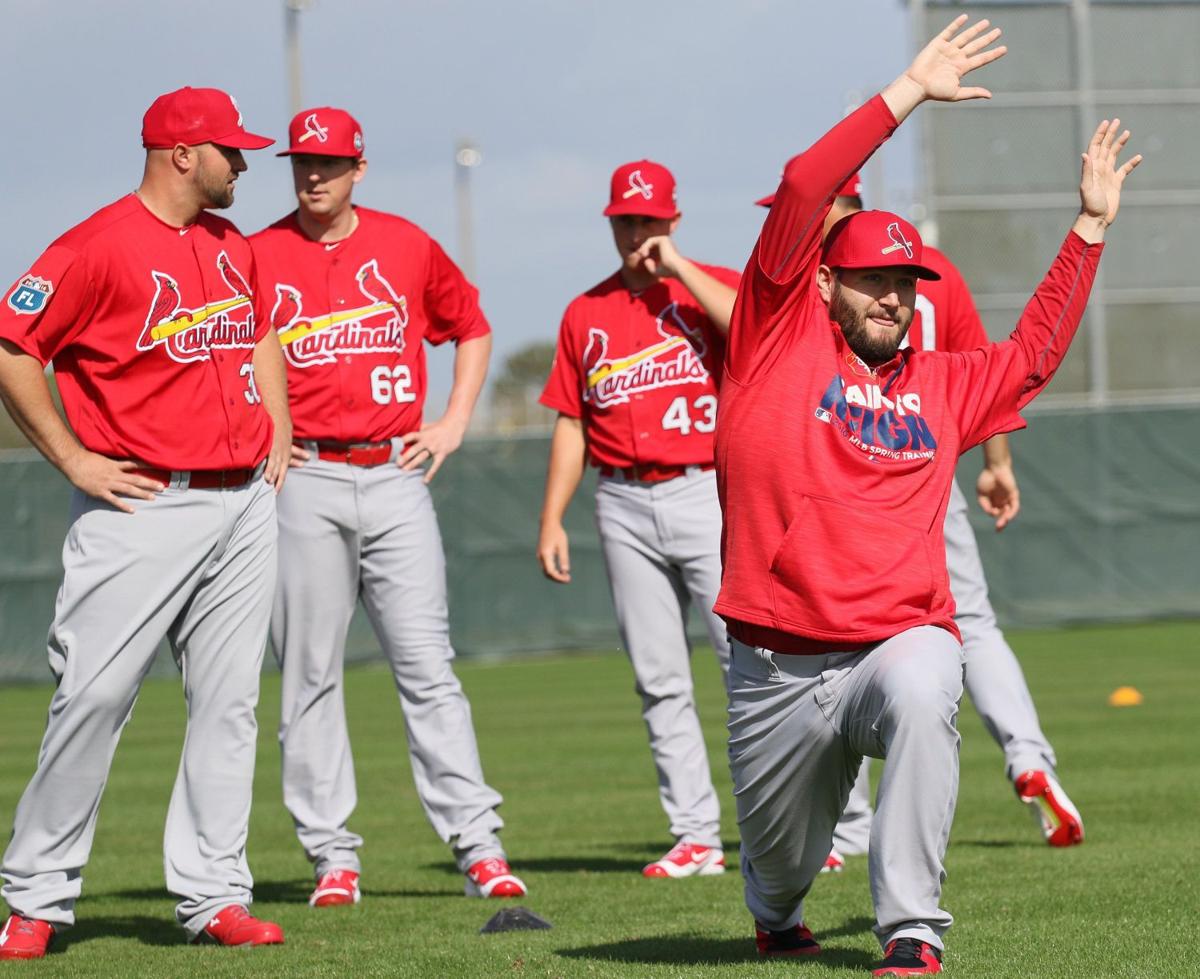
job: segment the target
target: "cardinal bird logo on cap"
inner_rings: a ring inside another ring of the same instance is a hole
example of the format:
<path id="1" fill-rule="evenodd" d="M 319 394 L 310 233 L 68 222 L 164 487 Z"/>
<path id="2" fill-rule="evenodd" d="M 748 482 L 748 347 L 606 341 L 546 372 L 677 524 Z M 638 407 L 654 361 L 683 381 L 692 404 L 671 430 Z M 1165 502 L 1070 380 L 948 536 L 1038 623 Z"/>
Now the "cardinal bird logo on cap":
<path id="1" fill-rule="evenodd" d="M 318 120 L 315 112 L 309 114 L 304 121 L 305 133 L 299 137 L 298 142 L 301 143 L 313 137 L 317 138 L 319 142 L 324 143 L 328 140 L 328 128 L 321 125 Z"/>
<path id="2" fill-rule="evenodd" d="M 908 259 L 912 259 L 914 255 L 913 243 L 905 238 L 898 222 L 891 222 L 887 228 L 887 232 L 893 244 L 880 250 L 882 255 L 887 255 L 902 249 Z"/>
<path id="3" fill-rule="evenodd" d="M 631 172 L 628 177 L 629 189 L 624 192 L 623 199 L 628 199 L 639 194 L 647 201 L 652 199 L 653 195 L 653 184 L 647 183 L 642 176 L 640 168 Z"/>

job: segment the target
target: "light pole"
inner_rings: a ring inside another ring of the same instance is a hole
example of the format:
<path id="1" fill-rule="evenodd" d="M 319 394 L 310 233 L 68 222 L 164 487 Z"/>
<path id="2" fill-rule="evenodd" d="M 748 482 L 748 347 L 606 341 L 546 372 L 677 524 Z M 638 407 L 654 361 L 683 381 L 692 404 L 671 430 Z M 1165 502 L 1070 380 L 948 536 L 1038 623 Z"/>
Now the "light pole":
<path id="1" fill-rule="evenodd" d="M 482 153 L 472 140 L 464 138 L 457 142 L 455 156 L 455 194 L 457 217 L 458 254 L 460 266 L 467 278 L 473 282 L 475 278 L 475 269 L 470 187 L 470 171 L 480 165 L 483 161 Z"/>
<path id="2" fill-rule="evenodd" d="M 303 107 L 299 21 L 301 13 L 311 9 L 315 4 L 315 0 L 284 0 L 285 14 L 285 43 L 288 67 L 289 93 L 292 115 L 298 113 Z"/>

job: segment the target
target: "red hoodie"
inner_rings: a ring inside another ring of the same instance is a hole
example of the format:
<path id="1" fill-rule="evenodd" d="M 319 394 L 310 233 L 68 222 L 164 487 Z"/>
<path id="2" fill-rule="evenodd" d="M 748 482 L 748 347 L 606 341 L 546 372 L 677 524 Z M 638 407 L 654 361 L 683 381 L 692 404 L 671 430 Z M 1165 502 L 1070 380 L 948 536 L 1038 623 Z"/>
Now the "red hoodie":
<path id="1" fill-rule="evenodd" d="M 850 350 L 816 288 L 823 224 L 835 193 L 898 125 L 881 97 L 876 96 L 789 164 L 745 272 L 732 319 L 717 434 L 716 463 L 723 514 L 723 583 L 715 608 L 738 640 L 786 653 L 863 646 L 930 623 L 958 635 L 946 568 L 943 527 L 956 462 L 960 454 L 996 434 L 1025 427 L 1018 413 L 1052 378 L 1080 322 L 1102 250 L 1071 233 L 1008 340 L 963 353 L 906 349 L 873 371 Z"/>

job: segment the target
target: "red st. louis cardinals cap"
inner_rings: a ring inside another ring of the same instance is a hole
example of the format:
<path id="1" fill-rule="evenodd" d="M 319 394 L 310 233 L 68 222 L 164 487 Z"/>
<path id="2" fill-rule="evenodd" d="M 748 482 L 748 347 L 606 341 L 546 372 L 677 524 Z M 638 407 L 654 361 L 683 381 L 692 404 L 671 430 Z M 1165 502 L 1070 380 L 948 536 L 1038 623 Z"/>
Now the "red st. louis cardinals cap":
<path id="1" fill-rule="evenodd" d="M 862 198 L 863 184 L 860 174 L 856 172 L 848 179 L 838 191 L 835 197 L 852 196 Z M 774 202 L 775 194 L 773 193 L 756 201 L 756 205 L 770 208 Z"/>
<path id="2" fill-rule="evenodd" d="M 247 132 L 243 126 L 242 115 L 233 97 L 218 89 L 185 87 L 158 97 L 143 116 L 142 143 L 146 149 L 168 149 L 180 143 L 191 146 L 206 143 L 237 149 L 262 149 L 275 143 L 273 139 Z"/>
<path id="3" fill-rule="evenodd" d="M 669 219 L 676 217 L 679 213 L 676 200 L 675 181 L 670 171 L 662 165 L 648 160 L 641 160 L 622 165 L 613 172 L 611 183 L 610 202 L 603 212 L 604 216 L 635 215 Z"/>
<path id="4" fill-rule="evenodd" d="M 325 106 L 302 110 L 292 120 L 289 126 L 289 148 L 275 155 L 284 156 L 296 154 L 307 154 L 361 159 L 364 151 L 362 128 L 354 117 L 345 110 Z"/>
<path id="5" fill-rule="evenodd" d="M 915 227 L 894 213 L 883 211 L 867 210 L 848 215 L 840 220 L 830 229 L 823 246 L 821 263 L 831 268 L 857 269 L 887 267 L 905 267 L 911 269 L 918 278 L 938 281 L 940 274 L 921 264 L 923 257 L 923 242 Z"/>

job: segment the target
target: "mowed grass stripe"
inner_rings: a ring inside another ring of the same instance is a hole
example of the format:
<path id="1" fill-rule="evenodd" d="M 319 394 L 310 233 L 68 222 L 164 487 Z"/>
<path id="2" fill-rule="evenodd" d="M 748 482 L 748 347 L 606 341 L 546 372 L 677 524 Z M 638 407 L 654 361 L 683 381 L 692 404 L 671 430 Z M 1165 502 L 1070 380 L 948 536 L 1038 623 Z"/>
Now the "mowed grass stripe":
<path id="1" fill-rule="evenodd" d="M 827 949 L 819 963 L 760 962 L 755 958 L 737 867 L 735 823 L 724 756 L 723 691 L 710 651 L 698 650 L 697 694 L 722 802 L 730 872 L 722 877 L 675 882 L 641 880 L 638 871 L 670 845 L 628 664 L 617 654 L 580 654 L 458 666 L 474 710 L 487 777 L 504 795 L 505 841 L 515 868 L 532 887 L 523 903 L 554 923 L 552 931 L 483 936 L 477 931 L 500 903 L 466 899 L 449 853 L 426 823 L 412 786 L 403 722 L 389 674 L 377 666 L 349 671 L 346 691 L 359 784 L 359 807 L 352 826 L 366 838 L 363 905 L 314 913 L 305 903 L 312 879 L 279 796 L 278 677 L 264 677 L 250 860 L 257 880 L 255 910 L 285 926 L 286 946 L 249 951 L 185 947 L 162 882 L 160 839 L 182 735 L 183 705 L 177 682 L 149 681 L 118 750 L 78 911 L 79 923 L 45 962 L 5 965 L 32 975 L 209 976 L 840 976 L 860 974 L 878 957 L 864 858 L 851 858 L 845 874 L 818 879 L 807 902 L 807 918 Z M 1082 847 L 1056 852 L 1045 846 L 1003 777 L 1002 756 L 969 706 L 964 706 L 960 802 L 949 857 L 945 905 L 957 918 L 948 938 L 947 972 L 960 976 L 1192 976 L 1200 874 L 1194 819 L 1200 805 L 1200 763 L 1195 749 L 1200 623 L 1153 624 L 1011 634 L 1059 761 L 1061 778 L 1084 815 L 1088 841 Z M 42 686 L 0 689 L 0 827 L 11 826 L 12 810 L 33 768 L 51 690 Z M 1146 695 L 1143 707 L 1114 710 L 1106 696 L 1125 683 Z"/>

